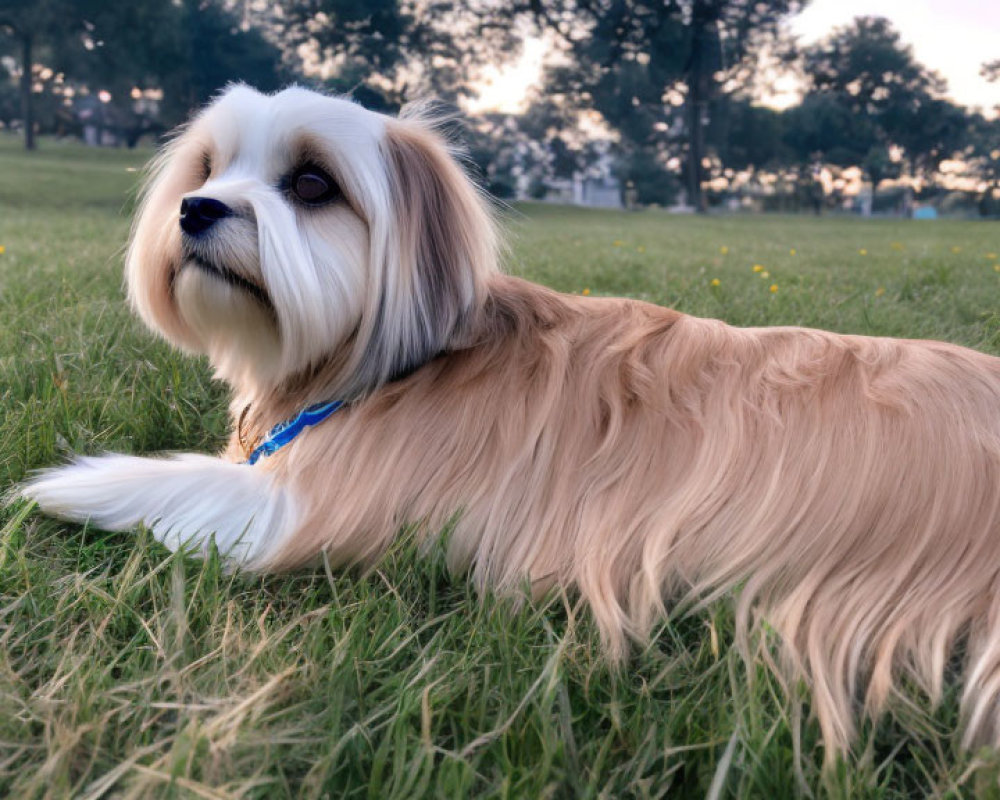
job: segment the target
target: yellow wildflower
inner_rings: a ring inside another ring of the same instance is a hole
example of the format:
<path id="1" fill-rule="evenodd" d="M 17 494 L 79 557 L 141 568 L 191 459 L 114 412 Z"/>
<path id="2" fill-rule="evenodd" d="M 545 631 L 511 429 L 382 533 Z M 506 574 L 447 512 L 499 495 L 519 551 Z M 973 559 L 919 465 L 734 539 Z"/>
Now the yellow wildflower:
<path id="1" fill-rule="evenodd" d="M 866 256 L 868 251 L 866 249 L 862 248 L 858 250 L 859 255 L 864 256 Z"/>
<path id="2" fill-rule="evenodd" d="M 758 273 L 763 272 L 764 268 L 763 266 L 759 264 L 754 264 L 756 265 L 753 265 L 752 269 L 754 273 Z"/>
<path id="3" fill-rule="evenodd" d="M 986 258 L 992 260 L 998 260 L 998 256 L 996 252 L 991 252 L 986 254 Z M 2 248 L 0 248 L 0 253 L 2 253 Z"/>
<path id="4" fill-rule="evenodd" d="M 3 255 L 5 252 L 5 246 L 1 245 L 0 246 L 0 255 Z"/>
<path id="5" fill-rule="evenodd" d="M 644 253 L 645 251 L 645 247 L 640 245 L 636 248 L 638 253 Z"/>
<path id="6" fill-rule="evenodd" d="M 588 296 L 591 294 L 591 290 L 588 288 L 584 288 L 581 295 Z"/>
<path id="7" fill-rule="evenodd" d="M 724 245 L 720 247 L 720 252 L 723 256 L 724 255 L 728 254 L 729 250 L 728 246 Z"/>
<path id="8" fill-rule="evenodd" d="M 796 254 L 796 250 L 795 248 L 791 248 L 789 252 L 790 256 L 795 256 Z"/>
<path id="9" fill-rule="evenodd" d="M 903 244 L 900 242 L 892 242 L 891 245 L 892 249 L 898 251 L 902 251 L 905 249 Z"/>
<path id="10" fill-rule="evenodd" d="M 879 297 L 883 296 L 885 292 L 885 288 L 880 286 L 875 291 L 875 297 Z"/>
<path id="11" fill-rule="evenodd" d="M 717 287 L 721 285 L 721 280 L 717 278 L 713 278 L 710 284 L 713 287 Z"/>
<path id="12" fill-rule="evenodd" d="M 961 247 L 957 246 L 952 246 L 951 248 L 951 252 L 957 254 L 961 252 Z"/>
<path id="13" fill-rule="evenodd" d="M 995 264 L 993 268 L 994 268 L 994 271 L 999 272 L 1000 272 L 1000 264 Z"/>
<path id="14" fill-rule="evenodd" d="M 776 293 L 778 290 L 778 286 L 777 284 L 773 284 L 769 287 L 769 291 L 772 293 Z"/>
<path id="15" fill-rule="evenodd" d="M 769 271 L 765 270 L 760 273 L 760 277 L 763 279 L 770 277 L 770 275 Z"/>
<path id="16" fill-rule="evenodd" d="M 616 247 L 620 247 L 625 243 L 621 240 L 615 240 L 612 245 Z"/>

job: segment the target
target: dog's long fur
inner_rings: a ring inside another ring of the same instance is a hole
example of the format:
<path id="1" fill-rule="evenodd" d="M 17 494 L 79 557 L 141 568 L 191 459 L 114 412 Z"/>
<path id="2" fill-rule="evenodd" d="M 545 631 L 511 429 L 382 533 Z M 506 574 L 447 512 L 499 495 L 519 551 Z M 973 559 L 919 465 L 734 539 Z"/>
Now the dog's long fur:
<path id="1" fill-rule="evenodd" d="M 205 354 L 233 388 L 233 437 L 223 457 L 85 459 L 42 474 L 23 490 L 50 513 L 122 530 L 144 521 L 168 545 L 204 547 L 211 538 L 250 569 L 286 571 L 324 553 L 339 564 L 373 562 L 407 522 L 433 537 L 457 517 L 447 548 L 454 568 L 470 570 L 477 584 L 517 593 L 527 579 L 538 593 L 557 585 L 574 589 L 589 603 L 613 659 L 625 657 L 630 637 L 642 639 L 674 600 L 736 594 L 739 643 L 744 647 L 762 618 L 781 636 L 783 670 L 809 682 L 829 755 L 845 751 L 854 739 L 858 709 L 877 716 L 906 673 L 937 701 L 946 664 L 959 637 L 965 641 L 964 743 L 998 743 L 1000 724 L 1000 359 L 944 343 L 856 337 L 796 328 L 740 329 L 635 301 L 566 296 L 498 272 L 496 235 L 486 205 L 431 128 L 418 119 L 388 120 L 343 101 L 293 89 L 269 98 L 240 87 L 230 90 L 169 147 L 155 171 L 135 228 L 128 263 L 131 298 L 145 321 L 177 345 Z M 239 210 L 197 254 L 260 288 L 260 297 L 191 264 L 176 221 L 180 198 L 197 194 L 219 198 Z M 343 187 L 344 200 L 323 209 L 296 209 L 275 185 L 287 164 L 304 153 L 324 161 Z M 312 402 L 347 399 L 347 407 L 254 467 L 235 464 L 268 428 Z"/>

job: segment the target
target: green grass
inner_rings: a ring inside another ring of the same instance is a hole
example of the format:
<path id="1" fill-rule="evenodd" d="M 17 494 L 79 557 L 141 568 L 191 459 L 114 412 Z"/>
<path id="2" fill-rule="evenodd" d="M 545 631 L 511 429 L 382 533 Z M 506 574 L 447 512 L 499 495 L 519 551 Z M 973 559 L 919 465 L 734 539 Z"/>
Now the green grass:
<path id="1" fill-rule="evenodd" d="M 533 607 L 473 594 L 462 576 L 448 575 L 439 552 L 423 558 L 401 543 L 371 575 L 318 571 L 265 579 L 225 575 L 218 564 L 172 557 L 145 533 L 113 534 L 47 520 L 22 504 L 0 510 L 0 796 L 229 797 L 704 797 L 714 783 L 722 797 L 792 797 L 808 790 L 820 796 L 876 798 L 992 796 L 999 769 L 994 756 L 961 754 L 954 743 L 955 692 L 931 715 L 918 693 L 863 737 L 852 759 L 824 780 L 816 725 L 803 707 L 800 723 L 777 683 L 760 664 L 744 665 L 729 649 L 733 625 L 728 603 L 663 624 L 654 643 L 614 675 L 601 660 L 593 626 L 571 596 Z M 213 450 L 225 438 L 224 388 L 213 382 L 204 363 L 175 353 L 145 332 L 124 307 L 120 264 L 136 172 L 149 152 L 94 151 L 43 140 L 40 152 L 26 157 L 10 137 L 0 136 L 0 466 L 0 490 L 71 452 Z M 566 291 L 630 295 L 743 325 L 800 324 L 861 333 L 940 338 L 1000 353 L 1000 275 L 994 269 L 1000 238 L 997 224 L 767 217 L 695 218 L 529 206 L 510 214 L 513 271 Z M 801 758 L 794 756 L 794 732 L 801 729 Z"/>

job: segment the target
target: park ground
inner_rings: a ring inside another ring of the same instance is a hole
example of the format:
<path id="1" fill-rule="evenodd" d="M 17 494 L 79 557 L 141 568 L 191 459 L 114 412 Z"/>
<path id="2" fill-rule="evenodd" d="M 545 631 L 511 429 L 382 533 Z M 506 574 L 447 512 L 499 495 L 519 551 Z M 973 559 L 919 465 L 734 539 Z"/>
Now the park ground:
<path id="1" fill-rule="evenodd" d="M 44 519 L 23 503 L 0 510 L 0 797 L 702 797 L 994 797 L 999 761 L 988 753 L 964 754 L 955 746 L 956 685 L 936 711 L 915 691 L 877 726 L 866 726 L 855 753 L 824 777 L 816 726 L 805 707 L 799 716 L 762 663 L 746 665 L 730 650 L 732 619 L 728 601 L 663 624 L 653 642 L 615 673 L 601 660 L 594 627 L 570 596 L 531 606 L 474 594 L 462 576 L 447 574 L 438 551 L 422 556 L 400 544 L 372 574 L 313 572 L 267 578 L 226 575 L 217 564 L 171 556 L 145 533 L 113 534 Z M 97 151 L 48 140 L 27 156 L 10 136 L 0 138 L 0 494 L 33 469 L 57 462 L 70 452 L 214 450 L 225 438 L 225 394 L 202 361 L 175 353 L 146 332 L 123 303 L 121 256 L 145 151 Z M 742 325 L 797 324 L 855 333 L 943 339 L 1000 354 L 1000 224 L 984 222 L 871 220 L 799 217 L 677 217 L 653 210 L 633 213 L 527 205 L 506 210 L 510 270 L 566 292 L 630 296 Z"/>

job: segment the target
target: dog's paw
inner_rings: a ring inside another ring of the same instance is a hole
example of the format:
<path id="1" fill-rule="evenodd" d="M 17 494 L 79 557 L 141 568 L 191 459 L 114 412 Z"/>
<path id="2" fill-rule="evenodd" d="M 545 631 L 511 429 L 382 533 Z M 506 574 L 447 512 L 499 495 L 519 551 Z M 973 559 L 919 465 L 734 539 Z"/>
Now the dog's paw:
<path id="1" fill-rule="evenodd" d="M 168 548 L 196 554 L 207 554 L 212 542 L 229 561 L 248 565 L 260 560 L 271 546 L 294 527 L 296 515 L 287 491 L 273 485 L 270 477 L 250 467 L 199 455 L 183 455 L 165 459 L 110 455 L 94 458 L 80 458 L 68 465 L 44 471 L 17 489 L 16 496 L 36 502 L 43 513 L 66 520 L 90 523 L 105 530 L 124 531 L 143 524 Z"/>
<path id="2" fill-rule="evenodd" d="M 70 464 L 41 471 L 28 481 L 15 488 L 8 497 L 8 502 L 18 500 L 32 501 L 47 515 L 72 521 L 85 522 L 93 518 L 107 516 L 108 511 L 104 497 L 98 489 L 106 480 L 101 477 L 102 470 L 96 458 L 80 458 Z"/>

